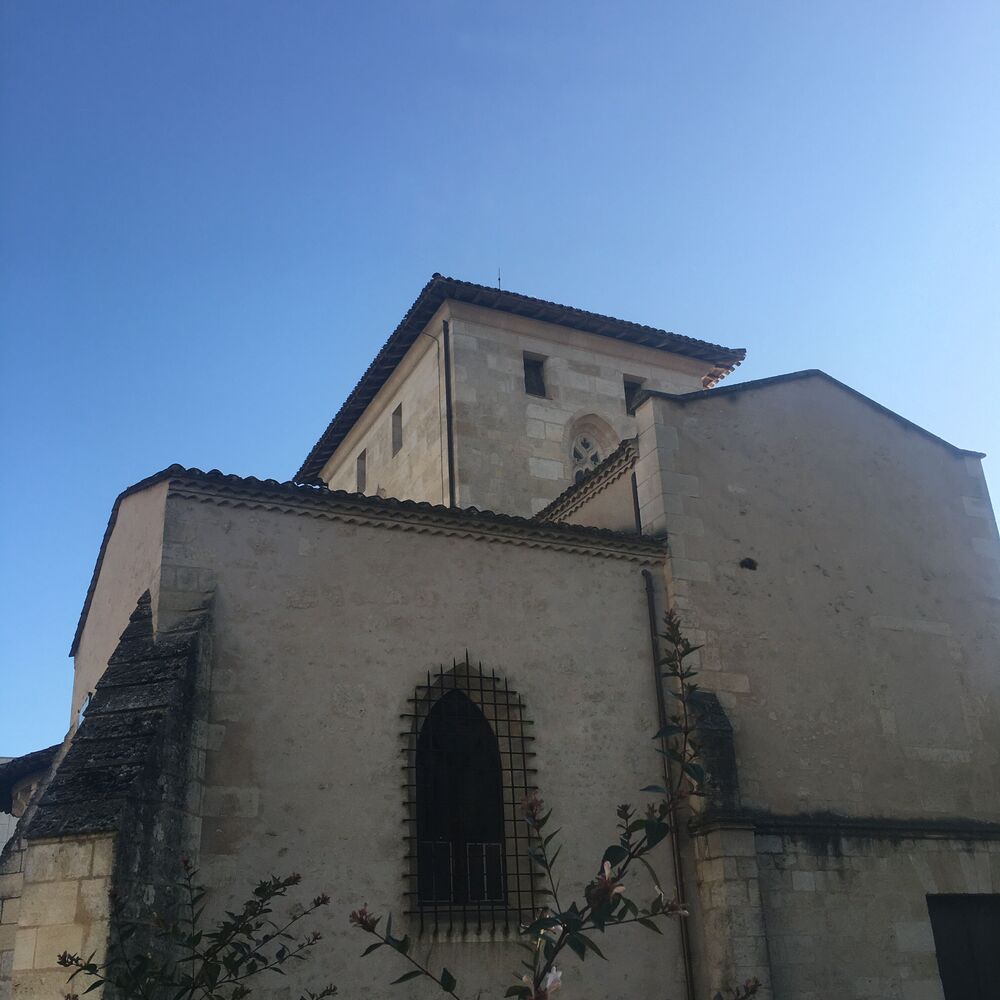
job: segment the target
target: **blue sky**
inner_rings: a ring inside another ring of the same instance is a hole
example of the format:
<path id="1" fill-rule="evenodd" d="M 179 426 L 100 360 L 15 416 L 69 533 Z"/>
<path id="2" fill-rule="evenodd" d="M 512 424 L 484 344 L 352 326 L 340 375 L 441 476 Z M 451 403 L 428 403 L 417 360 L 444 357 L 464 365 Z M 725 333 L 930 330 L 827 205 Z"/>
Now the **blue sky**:
<path id="1" fill-rule="evenodd" d="M 537 3 L 377 2 L 48 2 L 9 0 L 0 7 L 0 413 L 2 424 L 0 651 L 0 754 L 19 754 L 59 740 L 67 727 L 71 670 L 68 649 L 113 499 L 122 488 L 173 462 L 282 479 L 291 476 L 347 392 L 433 271 L 491 284 L 501 266 L 504 287 L 750 350 L 735 381 L 819 367 L 958 445 L 986 451 L 994 496 L 1000 493 L 1000 407 L 990 371 L 1000 342 L 1000 6 L 992 2 Z"/>

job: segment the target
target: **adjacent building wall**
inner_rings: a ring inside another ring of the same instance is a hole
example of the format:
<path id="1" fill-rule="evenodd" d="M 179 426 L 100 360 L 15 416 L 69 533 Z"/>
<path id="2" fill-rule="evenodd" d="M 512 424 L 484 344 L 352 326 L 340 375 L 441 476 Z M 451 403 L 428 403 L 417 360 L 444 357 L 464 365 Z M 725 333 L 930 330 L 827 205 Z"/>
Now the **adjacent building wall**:
<path id="1" fill-rule="evenodd" d="M 706 920 L 705 934 L 697 938 L 701 975 L 719 987 L 729 974 L 767 966 L 776 998 L 820 998 L 833 990 L 862 999 L 941 1000 L 926 894 L 1000 892 L 1000 669 L 998 537 L 979 461 L 901 421 L 826 377 L 813 375 L 681 401 L 655 398 L 640 406 L 638 489 L 644 529 L 669 532 L 669 591 L 700 650 L 700 685 L 717 693 L 732 721 L 743 816 L 724 817 L 695 836 L 695 878 Z M 731 843 L 727 853 L 708 849 L 709 839 L 720 834 Z"/>
<path id="2" fill-rule="evenodd" d="M 536 738 L 537 781 L 563 828 L 561 866 L 567 893 L 576 892 L 594 875 L 606 844 L 616 841 L 614 806 L 657 777 L 658 763 L 649 738 L 657 723 L 641 562 L 562 550 L 534 537 L 520 543 L 480 534 L 475 527 L 367 523 L 355 511 L 348 519 L 260 502 L 254 508 L 177 495 L 168 501 L 175 540 L 170 555 L 177 578 L 216 580 L 214 651 L 200 865 L 203 881 L 219 889 L 215 904 L 239 897 L 262 873 L 300 871 L 306 895 L 329 889 L 335 904 L 316 921 L 325 938 L 316 958 L 295 972 L 303 982 L 363 983 L 369 996 L 394 996 L 388 982 L 403 971 L 382 951 L 360 963 L 361 936 L 347 927 L 347 911 L 360 904 L 395 913 L 394 928 L 417 927 L 417 918 L 402 916 L 405 862 L 402 732 L 415 686 L 440 666 L 466 654 L 497 672 L 524 698 Z M 680 995 L 683 987 L 676 926 L 663 937 L 642 932 L 610 934 L 600 942 L 611 963 L 587 963 L 588 997 Z M 502 992 L 521 956 L 513 940 L 471 932 L 451 937 L 419 936 L 414 946 L 457 974 L 463 995 Z M 567 989 L 579 990 L 580 966 L 567 962 Z M 638 899 L 652 898 L 650 885 L 635 888 Z M 660 874 L 671 867 L 664 845 Z"/>
<path id="3" fill-rule="evenodd" d="M 357 457 L 363 450 L 366 454 L 366 494 L 424 501 L 439 504 L 447 504 L 445 414 L 440 317 L 428 324 L 426 336 L 420 336 L 324 468 L 321 477 L 330 488 L 352 492 L 357 490 Z M 391 426 L 392 412 L 402 405 L 402 448 L 393 456 Z"/>
<path id="4" fill-rule="evenodd" d="M 663 527 L 669 532 L 674 600 L 701 641 L 702 686 L 718 691 L 732 718 L 744 805 L 780 813 L 804 810 L 901 817 L 961 817 L 1000 821 L 1000 637 L 997 632 L 1000 591 L 997 536 L 979 460 L 900 422 L 828 378 L 815 375 L 681 403 L 657 398 L 644 405 L 640 450 L 648 456 L 656 442 Z M 650 481 L 640 474 L 640 502 L 652 510 Z"/>
<path id="5" fill-rule="evenodd" d="M 528 516 L 541 510 L 572 482 L 570 447 L 578 421 L 588 419 L 606 457 L 622 439 L 635 434 L 635 419 L 625 409 L 624 376 L 644 380 L 646 387 L 677 393 L 701 389 L 708 367 L 706 362 L 470 305 L 449 302 L 453 343 L 458 496 L 460 506 L 472 506 Z M 524 382 L 524 353 L 545 358 L 546 398 L 526 394 Z"/>
<path id="6" fill-rule="evenodd" d="M 151 591 L 155 610 L 159 593 L 164 507 L 168 485 L 162 483 L 121 498 L 114 516 L 113 530 L 109 532 L 94 583 L 94 588 L 76 650 L 70 724 L 75 725 L 80 707 L 104 671 L 139 596 L 147 589 Z"/>

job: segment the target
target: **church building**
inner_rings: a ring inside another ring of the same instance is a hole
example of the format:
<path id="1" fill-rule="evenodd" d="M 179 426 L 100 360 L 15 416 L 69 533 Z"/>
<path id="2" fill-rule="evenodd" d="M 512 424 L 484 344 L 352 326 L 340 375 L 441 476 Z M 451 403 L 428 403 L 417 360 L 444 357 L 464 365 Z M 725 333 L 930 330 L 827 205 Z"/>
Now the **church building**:
<path id="1" fill-rule="evenodd" d="M 565 1000 L 705 1000 L 755 976 L 774 1000 L 997 1000 L 1000 970 L 1000 541 L 978 453 L 954 446 L 819 370 L 727 384 L 746 352 L 435 273 L 287 483 L 172 466 L 124 490 L 114 504 L 73 641 L 74 676 L 66 740 L 0 766 L 0 809 L 20 817 L 0 860 L 0 1000 L 59 1000 L 67 991 L 60 952 L 105 953 L 113 894 L 161 906 L 183 855 L 193 860 L 219 912 L 265 875 L 299 871 L 310 894 L 329 891 L 334 903 L 315 915 L 324 943 L 284 981 L 256 986 L 262 997 L 298 997 L 304 983 L 335 981 L 343 995 L 433 997 L 426 980 L 388 986 L 402 971 L 387 948 L 361 962 L 362 941 L 345 916 L 362 903 L 406 926 L 418 949 L 455 973 L 462 997 L 502 997 L 519 962 L 518 932 L 545 904 L 517 808 L 537 790 L 561 826 L 563 885 L 582 890 L 615 837 L 615 805 L 647 801 L 640 788 L 663 780 L 654 736 L 665 720 L 659 623 L 674 608 L 694 644 L 706 785 L 656 851 L 655 867 L 690 914 L 662 924 L 663 935 L 610 927 L 600 944 L 609 961 L 562 962 Z"/>

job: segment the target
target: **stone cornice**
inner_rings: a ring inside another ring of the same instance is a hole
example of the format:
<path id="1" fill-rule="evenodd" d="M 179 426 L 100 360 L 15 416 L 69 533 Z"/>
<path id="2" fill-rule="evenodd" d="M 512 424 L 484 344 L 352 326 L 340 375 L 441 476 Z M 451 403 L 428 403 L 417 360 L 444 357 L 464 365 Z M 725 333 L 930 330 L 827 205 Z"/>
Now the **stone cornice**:
<path id="1" fill-rule="evenodd" d="M 259 480 L 175 467 L 169 473 L 169 495 L 227 506 L 280 511 L 299 515 L 429 534 L 445 534 L 536 548 L 548 548 L 595 556 L 627 560 L 647 565 L 662 560 L 666 550 L 666 541 L 603 529 L 547 522 L 473 509 L 457 509 L 420 502 L 367 496 L 308 485 Z"/>

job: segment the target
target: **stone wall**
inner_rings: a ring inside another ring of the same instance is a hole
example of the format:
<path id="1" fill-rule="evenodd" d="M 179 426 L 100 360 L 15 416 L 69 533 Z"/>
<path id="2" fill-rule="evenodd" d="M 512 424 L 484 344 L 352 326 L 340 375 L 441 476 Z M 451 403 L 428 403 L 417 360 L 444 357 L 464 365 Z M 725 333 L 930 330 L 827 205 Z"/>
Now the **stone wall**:
<path id="1" fill-rule="evenodd" d="M 682 356 L 459 303 L 450 303 L 455 385 L 455 425 L 459 504 L 530 516 L 548 504 L 573 481 L 570 451 L 575 426 L 589 418 L 605 458 L 622 439 L 636 433 L 635 419 L 625 410 L 624 377 L 642 379 L 647 387 L 676 393 L 700 389 L 709 364 Z M 524 353 L 544 357 L 546 398 L 526 394 L 524 380 Z"/>
<path id="2" fill-rule="evenodd" d="M 537 783 L 565 826 L 562 862 L 566 887 L 580 887 L 592 877 L 605 846 L 614 839 L 614 806 L 656 776 L 658 765 L 649 737 L 657 725 L 642 567 L 662 559 L 654 545 L 645 556 L 630 555 L 607 538 L 559 542 L 536 530 L 456 515 L 454 525 L 428 518 L 411 525 L 380 508 L 307 510 L 296 498 L 217 496 L 195 483 L 176 485 L 167 504 L 172 546 L 164 571 L 193 581 L 211 576 L 216 582 L 214 657 L 202 804 L 201 869 L 216 908 L 237 901 L 263 873 L 297 871 L 304 875 L 303 895 L 329 889 L 335 905 L 316 916 L 325 940 L 315 959 L 297 971 L 296 986 L 310 982 L 363 983 L 370 997 L 394 996 L 389 981 L 402 972 L 384 951 L 361 963 L 362 941 L 347 927 L 346 913 L 360 903 L 395 914 L 394 927 L 419 928 L 418 918 L 404 916 L 407 869 L 402 781 L 404 715 L 426 673 L 465 655 L 494 670 L 523 697 L 535 736 Z M 652 995 L 682 989 L 682 967 L 676 925 L 668 925 L 662 938 L 643 931 L 606 936 L 609 964 L 587 962 L 588 996 Z M 452 933 L 418 935 L 416 945 L 457 974 L 465 996 L 505 988 L 519 959 L 513 931 L 456 927 Z M 579 989 L 580 967 L 568 961 L 567 988 Z M 665 844 L 656 863 L 664 875 L 671 868 Z"/>
<path id="3" fill-rule="evenodd" d="M 1000 842 L 923 836 L 812 837 L 760 834 L 757 839 L 761 897 L 765 908 L 774 996 L 810 1000 L 823 1000 L 832 994 L 862 1000 L 943 1000 L 926 897 L 930 893 L 1000 893 Z"/>
<path id="4" fill-rule="evenodd" d="M 710 393 L 688 401 L 653 398 L 640 407 L 638 479 L 644 530 L 667 530 L 671 595 L 700 650 L 701 686 L 717 693 L 732 720 L 744 806 L 785 814 L 824 811 L 849 815 L 1000 820 L 1000 675 L 1000 637 L 996 625 L 1000 596 L 1000 548 L 979 461 L 914 428 L 824 376 L 817 375 Z"/>
<path id="5" fill-rule="evenodd" d="M 149 589 L 156 607 L 160 582 L 160 561 L 163 542 L 163 516 L 167 484 L 159 484 L 120 498 L 116 504 L 87 602 L 86 617 L 75 643 L 75 660 L 70 725 L 75 727 L 80 708 L 88 694 L 93 692 L 126 626 L 137 597 Z"/>
<path id="6" fill-rule="evenodd" d="M 445 408 L 441 356 L 440 318 L 428 324 L 427 336 L 420 336 L 324 468 L 321 477 L 331 488 L 353 492 L 357 489 L 357 457 L 363 450 L 366 454 L 366 494 L 411 499 L 440 504 L 448 503 L 446 469 Z M 396 406 L 402 406 L 402 447 L 393 455 L 391 421 Z"/>
<path id="7" fill-rule="evenodd" d="M 3 903 L 0 932 L 9 927 L 16 927 L 12 964 L 14 1000 L 51 1000 L 66 994 L 68 973 L 57 965 L 56 957 L 65 950 L 88 957 L 94 952 L 98 962 L 105 954 L 109 924 L 109 892 L 115 838 L 106 835 L 30 842 L 23 856 L 23 883 L 20 899 L 8 898 Z M 101 997 L 99 990 L 90 995 Z"/>

